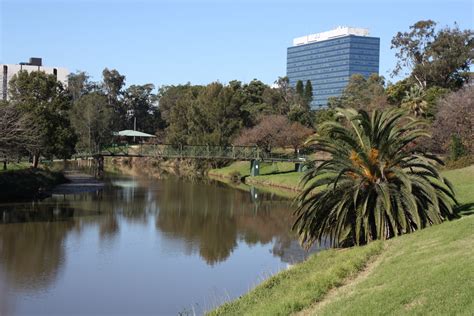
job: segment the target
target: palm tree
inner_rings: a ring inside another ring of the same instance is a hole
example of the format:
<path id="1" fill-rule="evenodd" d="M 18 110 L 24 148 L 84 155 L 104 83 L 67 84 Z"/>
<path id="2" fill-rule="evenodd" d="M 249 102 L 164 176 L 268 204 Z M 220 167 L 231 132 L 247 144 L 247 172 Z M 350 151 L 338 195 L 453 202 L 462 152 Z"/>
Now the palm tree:
<path id="1" fill-rule="evenodd" d="M 411 86 L 409 91 L 407 91 L 405 96 L 402 100 L 401 107 L 407 109 L 410 113 L 416 117 L 421 117 L 427 111 L 428 103 L 424 99 L 426 95 L 423 89 L 416 85 Z"/>
<path id="2" fill-rule="evenodd" d="M 377 239 L 386 239 L 430 226 L 457 217 L 453 206 L 457 204 L 451 184 L 438 173 L 435 163 L 443 163 L 435 156 L 419 152 L 410 151 L 408 147 L 419 137 L 428 135 L 424 128 L 427 124 L 407 115 L 402 109 L 391 109 L 383 111 L 374 111 L 371 116 L 363 110 L 345 109 L 337 109 L 338 121 L 324 123 L 320 129 L 325 132 L 311 138 L 307 143 L 315 145 L 318 150 L 332 155 L 330 159 L 311 162 L 302 182 L 304 190 L 297 199 L 298 207 L 295 212 L 296 218 L 293 228 L 299 233 L 301 243 L 309 248 L 314 242 L 328 241 L 335 247 L 364 244 Z"/>

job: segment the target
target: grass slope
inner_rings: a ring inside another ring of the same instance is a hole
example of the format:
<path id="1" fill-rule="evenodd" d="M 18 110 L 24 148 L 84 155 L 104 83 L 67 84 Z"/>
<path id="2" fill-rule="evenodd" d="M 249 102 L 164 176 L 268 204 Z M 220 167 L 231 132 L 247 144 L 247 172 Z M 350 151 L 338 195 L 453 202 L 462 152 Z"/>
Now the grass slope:
<path id="1" fill-rule="evenodd" d="M 320 300 L 330 289 L 341 284 L 347 278 L 362 270 L 369 259 L 379 253 L 382 248 L 382 243 L 375 242 L 367 246 L 343 250 L 327 250 L 314 255 L 304 262 L 289 269 L 281 272 L 265 281 L 248 294 L 233 302 L 227 303 L 210 313 L 210 315 L 287 315 L 301 310 L 316 300 Z"/>
<path id="2" fill-rule="evenodd" d="M 366 279 L 357 284 L 350 292 L 338 296 L 319 310 L 315 308 L 311 314 L 326 315 L 398 315 L 402 314 L 435 315 L 471 315 L 474 310 L 474 262 L 474 216 L 468 216 L 459 220 L 432 227 L 413 234 L 394 239 L 386 242 L 388 247 L 384 252 L 382 262 L 368 275 Z"/>
<path id="3" fill-rule="evenodd" d="M 211 169 L 208 174 L 212 175 L 226 177 L 230 177 L 231 174 L 235 172 L 239 172 L 242 177 L 246 177 L 250 175 L 250 161 L 237 161 L 225 167 L 217 169 Z M 295 165 L 294 163 L 282 162 L 277 162 L 273 163 L 267 162 L 262 162 L 260 165 L 260 174 L 263 175 L 275 174 L 285 172 L 289 172 L 294 171 Z"/>
<path id="4" fill-rule="evenodd" d="M 455 189 L 456 195 L 460 204 L 474 203 L 474 165 L 459 169 L 443 171 L 442 173 L 447 179 L 453 183 Z"/>

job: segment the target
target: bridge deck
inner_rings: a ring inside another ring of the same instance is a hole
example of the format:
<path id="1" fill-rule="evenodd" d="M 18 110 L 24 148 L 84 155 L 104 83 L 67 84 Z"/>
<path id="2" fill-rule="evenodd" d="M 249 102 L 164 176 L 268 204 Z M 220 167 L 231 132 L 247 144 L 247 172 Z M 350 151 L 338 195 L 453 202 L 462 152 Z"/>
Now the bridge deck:
<path id="1" fill-rule="evenodd" d="M 100 152 L 90 153 L 85 152 L 76 154 L 75 157 L 82 158 L 97 156 L 126 157 L 144 157 L 167 158 L 212 159 L 245 160 L 249 161 L 254 160 L 268 161 L 303 162 L 307 159 L 302 155 L 283 153 L 270 153 L 263 151 L 257 147 L 239 146 L 230 146 L 226 147 L 216 146 L 184 146 L 162 145 L 140 144 L 142 145 L 114 145 L 104 148 Z"/>

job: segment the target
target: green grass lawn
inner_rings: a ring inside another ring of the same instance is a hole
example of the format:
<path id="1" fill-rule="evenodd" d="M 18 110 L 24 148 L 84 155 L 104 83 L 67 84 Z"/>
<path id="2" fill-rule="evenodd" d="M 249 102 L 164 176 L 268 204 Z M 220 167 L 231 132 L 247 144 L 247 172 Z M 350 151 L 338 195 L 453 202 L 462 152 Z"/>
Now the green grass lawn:
<path id="1" fill-rule="evenodd" d="M 229 177 L 232 173 L 239 172 L 242 177 L 246 177 L 250 175 L 250 161 L 237 161 L 225 167 L 217 169 L 211 169 L 209 172 L 210 175 L 220 176 L 225 177 Z M 260 165 L 260 175 L 278 174 L 278 173 L 294 171 L 295 166 L 294 163 L 282 162 L 277 162 L 273 163 L 267 162 L 262 162 Z"/>
<path id="2" fill-rule="evenodd" d="M 294 172 L 295 164 L 287 162 L 281 162 L 269 163 L 265 162 L 260 164 L 260 175 L 255 177 L 250 176 L 250 162 L 244 161 L 238 161 L 240 162 L 235 162 L 228 166 L 223 168 L 210 170 L 208 174 L 212 177 L 230 178 L 231 174 L 238 172 L 241 177 L 245 177 L 246 184 L 260 186 L 278 187 L 293 190 L 297 190 L 300 181 L 304 174 L 301 172 Z"/>
<path id="3" fill-rule="evenodd" d="M 455 190 L 459 203 L 463 204 L 470 203 L 474 203 L 474 165 L 465 168 L 445 171 L 441 172 L 447 179 L 453 183 Z"/>
<path id="4" fill-rule="evenodd" d="M 438 225 L 410 234 L 383 242 L 372 243 L 366 246 L 339 250 L 326 250 L 312 256 L 306 261 L 272 277 L 239 299 L 225 304 L 210 314 L 215 315 L 288 315 L 303 309 L 303 314 L 344 315 L 381 315 L 418 314 L 448 315 L 459 314 L 472 315 L 474 308 L 474 215 L 465 215 L 460 219 Z M 453 183 L 459 202 L 463 204 L 474 203 L 474 165 L 456 170 L 444 171 L 443 174 Z M 368 264 L 369 269 L 355 282 L 349 279 Z M 334 290 L 333 295 L 325 296 L 330 289 Z M 344 282 L 348 284 L 338 288 Z M 374 259 L 376 263 L 369 263 Z"/>
<path id="5" fill-rule="evenodd" d="M 1 162 L 0 165 L 0 173 L 3 172 L 10 171 L 27 169 L 31 167 L 31 163 L 25 162 L 15 163 L 17 162 L 11 162 L 7 164 L 7 170 L 3 170 L 3 162 Z"/>

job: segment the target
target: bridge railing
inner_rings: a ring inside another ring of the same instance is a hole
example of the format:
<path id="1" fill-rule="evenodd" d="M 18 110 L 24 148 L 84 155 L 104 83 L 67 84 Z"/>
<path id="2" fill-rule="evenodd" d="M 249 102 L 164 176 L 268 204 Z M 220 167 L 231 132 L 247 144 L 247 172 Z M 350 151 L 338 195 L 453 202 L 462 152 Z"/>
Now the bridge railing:
<path id="1" fill-rule="evenodd" d="M 247 146 L 218 146 L 196 145 L 180 145 L 158 144 L 123 145 L 119 144 L 115 144 L 103 148 L 99 153 L 82 153 L 75 155 L 78 157 L 89 157 L 98 155 L 107 156 L 142 156 L 162 158 L 189 158 L 212 159 L 252 160 L 254 159 L 261 160 L 284 161 L 305 161 L 304 157 L 294 153 L 279 153 L 262 151 L 260 148 Z"/>

